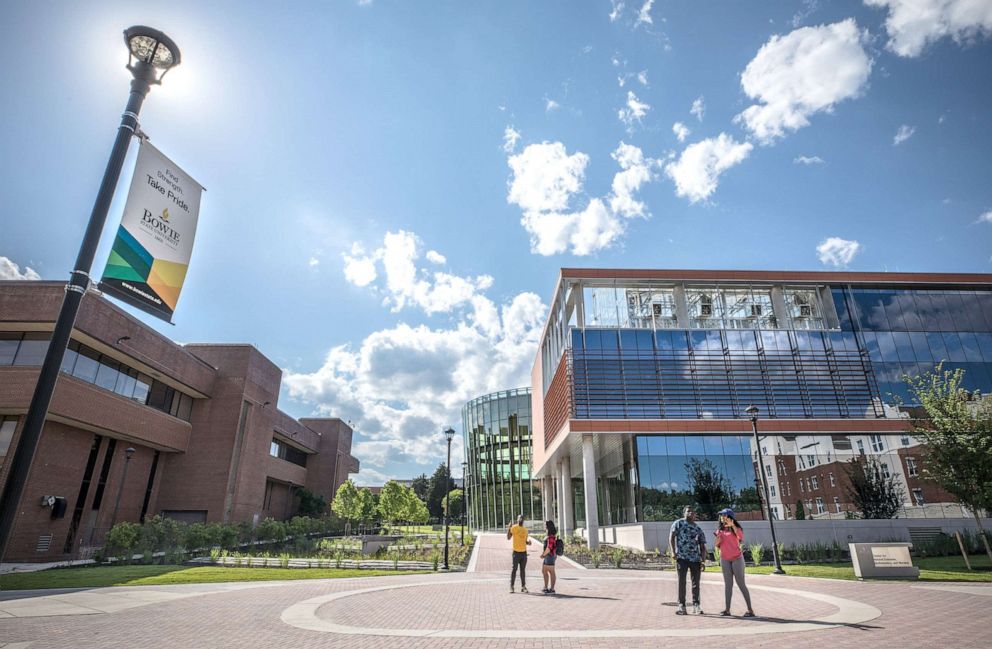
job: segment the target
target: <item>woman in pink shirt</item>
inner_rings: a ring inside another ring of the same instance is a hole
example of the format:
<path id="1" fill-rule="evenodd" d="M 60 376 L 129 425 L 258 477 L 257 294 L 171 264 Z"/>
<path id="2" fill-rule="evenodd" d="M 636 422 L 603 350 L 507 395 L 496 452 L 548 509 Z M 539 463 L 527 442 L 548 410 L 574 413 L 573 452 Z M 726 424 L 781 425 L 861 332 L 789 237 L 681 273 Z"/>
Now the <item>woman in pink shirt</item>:
<path id="1" fill-rule="evenodd" d="M 734 511 L 727 507 L 719 512 L 719 523 L 718 528 L 714 533 L 715 537 L 715 547 L 719 548 L 721 563 L 721 567 L 725 583 L 725 598 L 726 606 L 720 615 L 727 616 L 731 615 L 730 608 L 733 590 L 733 584 L 735 580 L 746 602 L 747 610 L 743 617 L 754 617 L 749 592 L 745 583 L 745 563 L 741 548 L 744 538 L 742 527 L 736 519 Z"/>

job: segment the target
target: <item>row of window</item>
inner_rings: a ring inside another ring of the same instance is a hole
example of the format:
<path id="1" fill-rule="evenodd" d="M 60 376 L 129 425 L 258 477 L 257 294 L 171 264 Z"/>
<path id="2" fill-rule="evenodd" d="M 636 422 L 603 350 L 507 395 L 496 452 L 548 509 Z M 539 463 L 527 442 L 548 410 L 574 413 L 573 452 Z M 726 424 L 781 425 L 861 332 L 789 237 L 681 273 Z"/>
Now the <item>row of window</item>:
<path id="1" fill-rule="evenodd" d="M 273 438 L 270 447 L 270 456 L 282 459 L 302 467 L 306 468 L 308 454 L 277 439 Z"/>
<path id="2" fill-rule="evenodd" d="M 69 344 L 61 366 L 61 371 L 93 385 L 113 392 L 119 395 L 169 414 L 185 421 L 190 421 L 193 398 L 112 358 L 72 339 Z M 46 332 L 9 333 L 0 331 L 0 365 L 37 366 L 43 363 L 47 350 L 50 335 Z"/>
<path id="3" fill-rule="evenodd" d="M 992 291 L 920 290 L 902 290 L 853 289 L 835 288 L 832 292 L 842 329 L 852 330 L 857 327 L 864 330 L 891 331 L 992 332 Z"/>

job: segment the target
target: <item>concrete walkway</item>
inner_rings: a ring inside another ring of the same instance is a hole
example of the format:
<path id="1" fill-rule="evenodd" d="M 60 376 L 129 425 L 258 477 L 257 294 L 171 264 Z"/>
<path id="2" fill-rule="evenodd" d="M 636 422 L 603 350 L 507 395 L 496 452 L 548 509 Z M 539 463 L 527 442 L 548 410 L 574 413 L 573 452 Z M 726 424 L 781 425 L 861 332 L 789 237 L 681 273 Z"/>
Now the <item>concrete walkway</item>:
<path id="1" fill-rule="evenodd" d="M 475 572 L 326 580 L 111 588 L 55 593 L 37 592 L 0 603 L 0 644 L 35 649 L 54 647 L 92 648 L 199 647 L 219 648 L 270 647 L 395 647 L 410 648 L 517 647 L 536 648 L 593 647 L 655 648 L 673 639 L 699 646 L 731 645 L 737 648 L 798 645 L 882 649 L 941 645 L 957 649 L 989 646 L 985 621 L 992 596 L 992 585 L 894 582 L 875 583 L 748 575 L 748 583 L 759 618 L 742 618 L 743 603 L 736 592 L 732 618 L 717 615 L 723 604 L 723 584 L 719 574 L 704 574 L 701 591 L 704 615 L 675 616 L 676 577 L 673 571 L 585 570 L 561 566 L 557 595 L 508 593 L 509 544 L 497 534 L 480 538 Z M 540 589 L 535 545 L 531 550 L 535 570 L 527 570 L 533 588 Z"/>

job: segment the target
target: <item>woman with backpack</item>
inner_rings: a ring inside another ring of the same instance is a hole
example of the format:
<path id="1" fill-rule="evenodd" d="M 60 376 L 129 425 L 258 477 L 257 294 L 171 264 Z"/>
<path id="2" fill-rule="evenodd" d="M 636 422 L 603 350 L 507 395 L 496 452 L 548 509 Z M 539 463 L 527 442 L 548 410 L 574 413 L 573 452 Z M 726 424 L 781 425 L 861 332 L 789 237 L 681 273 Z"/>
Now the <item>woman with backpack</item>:
<path id="1" fill-rule="evenodd" d="M 731 616 L 730 608 L 735 580 L 746 602 L 747 610 L 743 617 L 754 617 L 749 592 L 745 583 L 745 563 L 741 547 L 744 540 L 744 535 L 742 527 L 736 519 L 734 511 L 728 507 L 718 512 L 719 524 L 715 533 L 715 547 L 719 549 L 720 561 L 725 584 L 725 608 L 720 614 L 724 616 Z"/>
<path id="2" fill-rule="evenodd" d="M 557 535 L 557 530 L 553 521 L 549 520 L 545 522 L 546 537 L 541 557 L 543 561 L 542 569 L 542 573 L 544 581 L 544 589 L 541 591 L 546 594 L 555 594 L 556 575 L 555 568 L 555 563 L 557 556 L 561 553 L 563 542 Z"/>

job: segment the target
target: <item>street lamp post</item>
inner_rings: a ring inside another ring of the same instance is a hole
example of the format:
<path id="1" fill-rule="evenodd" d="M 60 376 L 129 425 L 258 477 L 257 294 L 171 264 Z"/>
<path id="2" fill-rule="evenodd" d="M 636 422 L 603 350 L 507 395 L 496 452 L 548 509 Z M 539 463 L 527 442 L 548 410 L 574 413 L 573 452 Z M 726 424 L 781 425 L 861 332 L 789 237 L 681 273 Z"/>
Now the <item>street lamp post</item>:
<path id="1" fill-rule="evenodd" d="M 444 513 L 445 540 L 444 549 L 444 569 L 449 570 L 449 538 L 450 516 L 450 497 L 451 475 L 450 467 L 451 453 L 451 445 L 455 432 L 452 428 L 448 428 L 444 430 L 447 445 L 446 480 L 444 502 L 445 502 Z"/>
<path id="2" fill-rule="evenodd" d="M 128 447 L 125 451 L 125 463 L 120 484 L 119 485 L 110 523 L 110 529 L 115 525 L 121 499 L 123 488 L 125 484 L 130 460 L 136 450 L 132 447 Z"/>
<path id="3" fill-rule="evenodd" d="M 465 546 L 465 525 L 468 508 L 468 493 L 467 470 L 468 463 L 464 460 L 462 463 L 463 470 L 462 474 L 463 488 L 463 504 L 461 516 L 461 544 Z"/>
<path id="4" fill-rule="evenodd" d="M 91 267 L 130 142 L 139 129 L 138 116 L 145 97 L 152 85 L 159 84 L 168 70 L 180 63 L 180 53 L 175 43 L 160 31 L 137 25 L 124 31 L 124 37 L 129 50 L 128 68 L 133 76 L 128 99 L 111 153 L 70 278 L 24 422 L 17 447 L 11 460 L 6 485 L 0 497 L 0 559 L 3 558 L 22 498 L 27 479 L 43 428 L 63 359 L 83 296 L 89 287 Z"/>
<path id="5" fill-rule="evenodd" d="M 744 410 L 750 417 L 757 457 L 757 463 L 759 467 L 759 475 L 760 475 L 768 519 L 772 540 L 772 548 L 775 565 L 774 574 L 786 574 L 782 567 L 774 525 L 774 521 L 767 478 L 764 467 L 763 459 L 757 425 L 759 409 L 755 405 L 750 405 Z"/>

